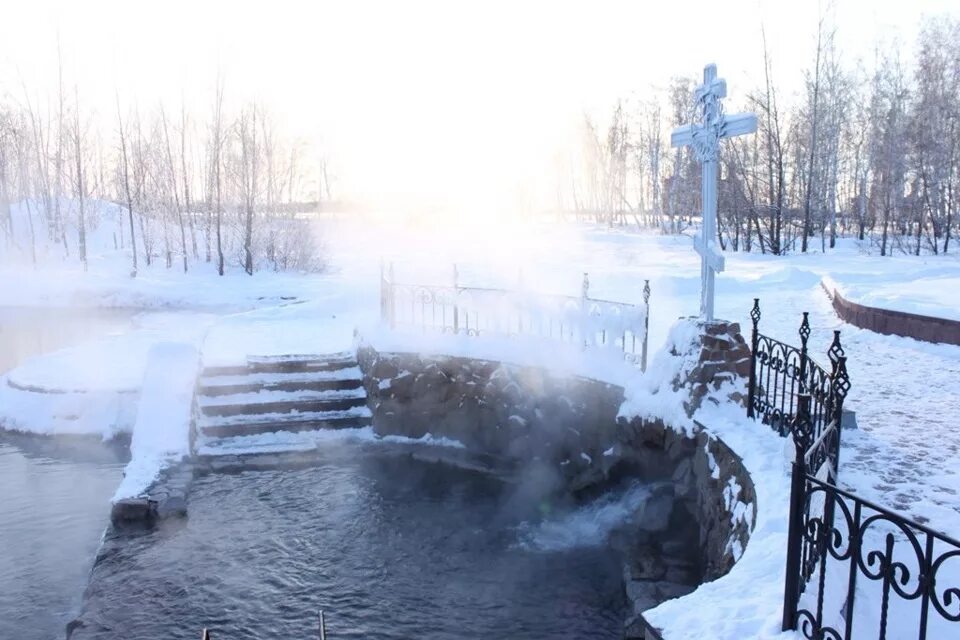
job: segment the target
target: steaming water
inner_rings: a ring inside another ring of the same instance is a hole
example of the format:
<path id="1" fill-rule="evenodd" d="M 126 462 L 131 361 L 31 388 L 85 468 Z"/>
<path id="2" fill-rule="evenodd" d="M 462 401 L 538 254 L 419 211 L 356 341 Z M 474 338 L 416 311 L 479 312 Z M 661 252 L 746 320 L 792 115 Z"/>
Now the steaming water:
<path id="1" fill-rule="evenodd" d="M 620 638 L 625 614 L 618 556 L 602 547 L 545 551 L 522 548 L 517 539 L 525 521 L 537 517 L 544 505 L 519 501 L 510 487 L 483 476 L 350 446 L 332 453 L 323 466 L 307 469 L 206 476 L 192 486 L 188 521 L 122 540 L 95 569 L 82 621 L 73 638 L 114 638 L 122 628 L 124 637 L 197 638 L 202 627 L 210 627 L 213 638 L 315 638 L 316 610 L 325 609 L 329 638 L 459 639 L 464 638 Z"/>
<path id="2" fill-rule="evenodd" d="M 582 547 L 595 547 L 607 543 L 610 536 L 618 527 L 622 527 L 643 505 L 651 493 L 651 486 L 634 482 L 623 491 L 611 492 L 571 512 L 549 517 L 538 523 L 524 523 L 520 525 L 518 546 L 531 550 L 554 551 L 570 550 Z"/>
<path id="3" fill-rule="evenodd" d="M 70 346 L 95 337 L 128 330 L 134 311 L 126 309 L 78 309 L 0 307 L 0 373 L 10 370 L 31 356 Z"/>
<path id="4" fill-rule="evenodd" d="M 109 518 L 109 500 L 120 480 L 123 464 L 108 454 L 90 460 L 65 459 L 52 451 L 31 452 L 0 440 L 0 638 L 63 639 L 65 624 L 77 613 L 93 560 Z"/>

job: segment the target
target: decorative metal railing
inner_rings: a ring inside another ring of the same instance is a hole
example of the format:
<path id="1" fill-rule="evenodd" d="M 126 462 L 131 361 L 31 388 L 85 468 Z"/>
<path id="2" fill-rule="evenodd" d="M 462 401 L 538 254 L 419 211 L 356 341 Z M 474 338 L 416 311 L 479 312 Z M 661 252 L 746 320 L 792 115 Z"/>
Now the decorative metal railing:
<path id="1" fill-rule="evenodd" d="M 752 359 L 748 390 L 748 416 L 759 418 L 782 436 L 786 436 L 797 422 L 800 396 L 806 395 L 810 397 L 809 418 L 812 428 L 809 443 L 817 442 L 835 444 L 831 457 L 836 461 L 839 454 L 839 429 L 828 439 L 823 439 L 824 433 L 833 421 L 840 425 L 844 399 L 850 387 L 844 352 L 840 342 L 840 331 L 834 331 L 834 340 L 826 352 L 831 364 L 829 373 L 808 355 L 808 342 L 811 332 L 808 313 L 804 312 L 798 333 L 801 346 L 796 347 L 759 333 L 758 328 L 760 317 L 759 299 L 755 298 L 751 312 L 752 328 Z"/>
<path id="2" fill-rule="evenodd" d="M 525 335 L 583 345 L 612 348 L 622 351 L 627 360 L 645 369 L 647 360 L 650 291 L 649 280 L 645 280 L 642 292 L 643 302 L 637 305 L 589 297 L 589 275 L 584 273 L 579 297 L 538 294 L 520 287 L 516 290 L 460 286 L 458 270 L 454 264 L 452 285 L 443 286 L 400 283 L 395 280 L 393 264 L 385 269 L 381 266 L 381 319 L 391 327 L 411 327 L 427 331 L 476 336 L 486 335 L 515 336 Z"/>
<path id="3" fill-rule="evenodd" d="M 758 333 L 759 304 L 756 298 L 751 313 L 753 358 L 749 380 L 748 416 L 761 419 L 783 437 L 789 435 L 794 446 L 782 626 L 783 630 L 799 630 L 807 640 L 844 640 L 910 638 L 933 640 L 960 637 L 960 541 L 836 487 L 839 460 L 842 406 L 850 386 L 843 349 L 837 331 L 828 352 L 832 370 L 828 372 L 810 359 L 806 350 L 810 331 L 808 315 L 804 312 L 799 334 L 802 345 L 798 348 Z"/>
<path id="4" fill-rule="evenodd" d="M 808 640 L 855 640 L 859 638 L 915 638 L 926 640 L 960 637 L 960 547 L 959 541 L 835 486 L 830 464 L 817 467 L 817 441 L 803 451 L 804 443 L 795 439 L 798 454 L 794 463 L 791 496 L 784 605 L 783 630 L 798 629 Z M 794 433 L 812 432 L 805 409 L 810 400 L 803 395 L 798 421 L 808 423 L 806 427 L 798 426 Z"/>

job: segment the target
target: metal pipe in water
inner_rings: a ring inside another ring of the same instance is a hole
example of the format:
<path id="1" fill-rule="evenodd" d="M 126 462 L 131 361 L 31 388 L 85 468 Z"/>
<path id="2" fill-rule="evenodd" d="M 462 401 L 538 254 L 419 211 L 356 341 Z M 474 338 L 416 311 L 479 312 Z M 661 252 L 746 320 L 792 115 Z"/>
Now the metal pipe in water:
<path id="1" fill-rule="evenodd" d="M 318 624 L 319 640 L 326 640 L 325 623 L 324 611 L 319 609 L 318 614 Z"/>

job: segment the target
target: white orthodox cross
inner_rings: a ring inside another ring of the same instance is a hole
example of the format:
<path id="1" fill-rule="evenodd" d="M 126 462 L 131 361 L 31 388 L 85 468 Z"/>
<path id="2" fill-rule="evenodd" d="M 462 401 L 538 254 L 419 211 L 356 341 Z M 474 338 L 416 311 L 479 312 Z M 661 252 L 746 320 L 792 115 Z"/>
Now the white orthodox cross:
<path id="1" fill-rule="evenodd" d="M 701 315 L 708 322 L 713 321 L 714 307 L 714 282 L 716 273 L 724 270 L 724 258 L 715 245 L 716 228 L 719 139 L 756 132 L 758 119 L 751 113 L 724 115 L 720 100 L 726 96 L 726 82 L 717 78 L 716 64 L 709 64 L 704 69 L 703 85 L 697 88 L 695 95 L 700 122 L 679 127 L 672 132 L 671 145 L 675 147 L 688 145 L 692 146 L 702 166 L 702 236 L 694 239 L 694 248 L 701 257 Z"/>

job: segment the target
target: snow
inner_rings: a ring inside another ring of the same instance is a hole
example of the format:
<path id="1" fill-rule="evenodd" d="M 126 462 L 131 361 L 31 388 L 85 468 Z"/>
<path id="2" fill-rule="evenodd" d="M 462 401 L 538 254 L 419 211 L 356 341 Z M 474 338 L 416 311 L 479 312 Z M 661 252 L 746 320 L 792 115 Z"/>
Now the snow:
<path id="1" fill-rule="evenodd" d="M 960 321 L 960 307 L 957 303 L 957 293 L 960 289 L 960 274 L 952 256 L 945 256 L 943 260 L 921 261 L 897 256 L 879 259 L 881 263 L 885 261 L 892 262 L 873 269 L 864 268 L 824 277 L 825 284 L 837 290 L 849 301 L 868 306 Z"/>
<path id="2" fill-rule="evenodd" d="M 277 391 L 273 390 L 212 396 L 202 396 L 198 398 L 198 405 L 202 408 L 207 408 L 228 405 L 254 405 L 268 403 L 292 401 L 317 401 L 364 398 L 366 394 L 363 388 L 355 389 L 312 391 Z"/>
<path id="3" fill-rule="evenodd" d="M 224 387 L 245 384 L 261 384 L 267 386 L 280 383 L 306 383 L 318 381 L 341 380 L 362 380 L 362 373 L 358 367 L 348 367 L 348 368 L 326 371 L 281 373 L 255 373 L 235 375 L 200 376 L 200 384 L 208 388 Z"/>
<path id="4" fill-rule="evenodd" d="M 547 368 L 559 376 L 566 375 L 576 375 L 594 378 L 625 386 L 640 375 L 639 370 L 624 360 L 622 352 L 608 348 L 598 347 L 583 348 L 578 345 L 531 337 L 522 338 L 497 335 L 486 336 L 480 339 L 462 334 L 429 334 L 411 329 L 390 330 L 378 324 L 359 329 L 359 345 L 369 345 L 382 352 L 413 352 L 428 356 L 453 355 L 476 359 Z"/>
<path id="5" fill-rule="evenodd" d="M 0 381 L 0 423 L 5 429 L 46 435 L 97 435 L 106 440 L 131 430 L 136 414 L 137 394 L 132 392 L 108 391 L 42 393 L 10 387 L 8 376 L 1 376 Z"/>
<path id="6" fill-rule="evenodd" d="M 193 391 L 199 365 L 199 353 L 193 344 L 162 342 L 151 347 L 141 389 L 136 421 L 131 438 L 131 459 L 124 470 L 124 477 L 114 496 L 114 501 L 141 495 L 157 477 L 161 469 L 182 459 L 190 454 L 190 427 L 192 412 Z"/>
<path id="7" fill-rule="evenodd" d="M 217 426 L 229 426 L 264 422 L 279 423 L 288 421 L 293 422 L 301 422 L 313 420 L 320 421 L 327 419 L 333 419 L 353 417 L 369 418 L 372 414 L 366 405 L 362 405 L 342 410 L 314 412 L 302 412 L 294 411 L 283 413 L 261 413 L 231 416 L 208 416 L 204 415 L 199 417 L 197 423 L 198 428 Z"/>

